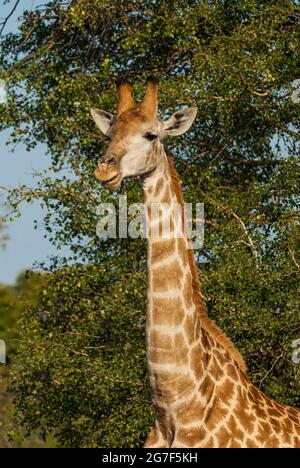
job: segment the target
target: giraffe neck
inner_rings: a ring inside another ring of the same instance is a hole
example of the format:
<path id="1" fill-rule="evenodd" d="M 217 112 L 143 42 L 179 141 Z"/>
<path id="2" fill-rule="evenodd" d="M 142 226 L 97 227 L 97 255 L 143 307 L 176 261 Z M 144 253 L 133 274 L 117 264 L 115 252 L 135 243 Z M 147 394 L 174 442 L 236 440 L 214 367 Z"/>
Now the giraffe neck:
<path id="1" fill-rule="evenodd" d="M 189 242 L 183 218 L 178 215 L 178 203 L 183 206 L 183 199 L 179 181 L 171 159 L 166 154 L 163 146 L 159 146 L 152 160 L 160 161 L 157 166 L 146 178 L 143 183 L 147 223 L 148 255 L 148 303 L 146 323 L 147 356 L 152 398 L 156 413 L 156 419 L 166 440 L 172 440 L 176 424 L 176 413 L 179 407 L 184 408 L 187 402 L 196 398 L 201 410 L 198 409 L 198 418 L 202 419 L 199 411 L 204 411 L 214 394 L 214 381 L 222 375 L 226 375 L 226 364 L 237 364 L 241 371 L 246 369 L 243 359 L 230 341 L 208 317 L 201 299 L 199 282 L 192 249 L 188 248 Z M 162 235 L 162 227 L 166 228 L 169 222 L 170 230 Z M 158 206 L 160 208 L 159 217 L 157 211 Z M 223 363 L 220 368 L 218 361 Z"/>
<path id="2" fill-rule="evenodd" d="M 182 203 L 182 197 L 176 173 L 162 147 L 158 166 L 144 181 L 144 187 L 147 222 L 149 286 L 146 335 L 148 364 L 152 397 L 156 415 L 155 425 L 145 444 L 148 448 L 194 447 L 298 447 L 300 443 L 299 412 L 286 406 L 273 402 L 253 386 L 244 373 L 245 366 L 242 358 L 232 344 L 208 318 L 198 293 L 199 286 L 192 251 L 188 248 L 188 237 L 184 227 L 179 223 L 172 207 L 178 202 Z M 170 213 L 170 231 L 164 240 L 160 229 Z M 161 216 L 153 216 L 152 204 L 161 206 Z"/>
<path id="3" fill-rule="evenodd" d="M 203 307 L 199 299 L 194 293 L 195 288 L 193 267 L 192 250 L 188 248 L 188 239 L 183 220 L 179 210 L 183 202 L 177 175 L 170 159 L 161 146 L 161 155 L 159 164 L 153 172 L 144 180 L 144 192 L 147 217 L 148 261 L 148 302 L 146 331 L 148 364 L 153 401 L 156 407 L 183 398 L 186 392 L 196 390 L 197 381 L 190 372 L 190 358 L 193 347 L 198 343 L 201 332 L 199 308 Z M 208 349 L 203 349 L 203 356 L 207 354 Z M 166 230 L 162 236 L 162 227 Z M 199 353 L 197 358 L 201 360 Z M 160 211 L 158 216 L 158 207 Z"/>

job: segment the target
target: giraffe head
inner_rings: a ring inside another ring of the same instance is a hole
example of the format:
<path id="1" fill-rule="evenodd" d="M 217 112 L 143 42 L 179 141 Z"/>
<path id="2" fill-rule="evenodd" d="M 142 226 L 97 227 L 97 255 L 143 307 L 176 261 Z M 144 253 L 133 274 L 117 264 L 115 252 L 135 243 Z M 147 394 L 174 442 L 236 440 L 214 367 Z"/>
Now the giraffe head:
<path id="1" fill-rule="evenodd" d="M 97 126 L 108 139 L 109 143 L 106 154 L 99 159 L 95 174 L 97 178 L 105 187 L 113 191 L 119 188 L 123 179 L 129 176 L 144 176 L 154 170 L 158 164 L 161 156 L 160 148 L 165 137 L 181 135 L 189 129 L 195 118 L 198 109 L 194 106 L 174 113 L 170 118 L 163 122 L 158 120 L 157 113 L 157 103 L 158 83 L 156 79 L 148 78 L 146 93 L 144 99 L 141 103 L 136 103 L 132 96 L 132 87 L 126 80 L 117 84 L 119 98 L 116 117 L 105 111 L 94 108 L 90 109 L 92 116 Z"/>

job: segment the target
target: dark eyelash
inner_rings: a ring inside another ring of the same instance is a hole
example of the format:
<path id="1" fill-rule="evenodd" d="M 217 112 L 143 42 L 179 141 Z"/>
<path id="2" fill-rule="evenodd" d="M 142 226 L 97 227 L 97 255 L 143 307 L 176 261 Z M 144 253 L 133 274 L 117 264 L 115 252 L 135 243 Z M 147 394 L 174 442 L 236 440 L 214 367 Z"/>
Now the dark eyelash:
<path id="1" fill-rule="evenodd" d="M 154 141 L 157 137 L 157 135 L 149 133 L 147 133 L 144 135 L 144 139 L 145 138 L 150 141 Z"/>

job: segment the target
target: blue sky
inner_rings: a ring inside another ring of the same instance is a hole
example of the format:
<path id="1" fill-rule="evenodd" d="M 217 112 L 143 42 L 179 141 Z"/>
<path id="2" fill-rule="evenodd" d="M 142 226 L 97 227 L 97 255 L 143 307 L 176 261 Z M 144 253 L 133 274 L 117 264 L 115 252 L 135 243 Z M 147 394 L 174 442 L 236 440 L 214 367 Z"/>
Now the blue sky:
<path id="1" fill-rule="evenodd" d="M 4 250 L 0 250 L 0 283 L 13 283 L 19 272 L 32 267 L 35 261 L 41 261 L 46 260 L 48 256 L 56 253 L 55 248 L 43 237 L 45 233 L 42 226 L 44 213 L 38 203 L 32 205 L 22 204 L 22 214 L 21 218 L 13 222 L 6 223 L 6 233 L 10 237 Z M 49 157 L 46 156 L 46 147 L 40 144 L 33 150 L 29 152 L 26 151 L 24 146 L 20 144 L 16 146 L 14 153 L 11 153 L 11 147 L 7 147 L 5 144 L 9 136 L 9 131 L 0 132 L 0 185 L 14 187 L 20 184 L 26 184 L 29 186 L 35 186 L 36 182 L 33 176 L 33 171 L 40 171 L 47 168 L 50 164 Z M 22 0 L 19 5 L 14 15 L 8 22 L 5 32 L 14 31 L 17 27 L 17 17 L 22 14 L 23 10 L 32 7 L 36 2 L 29 0 Z M 0 0 L 0 17 L 5 17 L 12 8 L 13 3 L 6 5 L 2 5 L 2 0 Z M 6 209 L 3 206 L 4 192 L 0 191 L 0 211 L 2 215 Z M 34 220 L 38 221 L 38 229 L 34 230 Z"/>
<path id="2" fill-rule="evenodd" d="M 51 245 L 44 237 L 44 231 L 42 226 L 42 222 L 44 213 L 38 203 L 31 205 L 23 203 L 21 210 L 22 214 L 21 218 L 17 219 L 13 222 L 6 222 L 6 233 L 9 237 L 4 250 L 0 250 L 0 283 L 12 283 L 19 272 L 32 266 L 35 260 L 41 261 L 47 258 L 47 255 L 55 253 L 55 249 Z M 1 162 L 0 185 L 11 187 L 15 187 L 22 183 L 33 187 L 36 183 L 33 176 L 33 171 L 40 171 L 47 168 L 49 164 L 49 160 L 45 153 L 46 148 L 42 145 L 38 145 L 36 149 L 29 152 L 26 151 L 23 145 L 18 145 L 13 154 L 5 144 L 9 136 L 9 131 L 0 132 L 0 158 Z M 1 206 L 1 215 L 7 211 L 3 204 L 5 192 L 0 192 Z M 34 230 L 34 220 L 38 221 L 38 229 Z"/>

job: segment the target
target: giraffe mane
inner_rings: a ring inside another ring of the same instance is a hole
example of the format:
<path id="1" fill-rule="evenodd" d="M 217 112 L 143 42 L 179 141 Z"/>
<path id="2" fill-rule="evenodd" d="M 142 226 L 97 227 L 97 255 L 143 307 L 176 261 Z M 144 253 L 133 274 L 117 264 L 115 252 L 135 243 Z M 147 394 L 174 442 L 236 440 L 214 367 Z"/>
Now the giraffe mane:
<path id="1" fill-rule="evenodd" d="M 193 253 L 190 248 L 188 251 L 188 258 L 192 276 L 193 299 L 199 314 L 201 325 L 211 337 L 221 345 L 233 358 L 243 372 L 247 373 L 247 368 L 243 358 L 232 342 L 208 316 L 200 294 L 200 283 L 197 269 Z M 175 193 L 177 199 L 177 203 L 181 204 L 183 214 L 184 201 L 179 180 L 178 175 L 173 163 L 172 156 L 169 151 L 166 151 L 169 167 L 169 171 L 171 179 L 172 187 Z"/>

